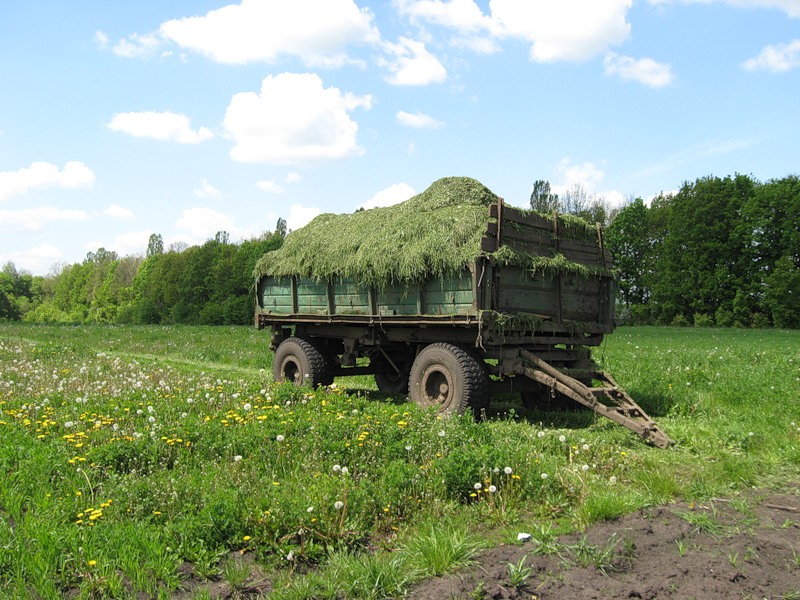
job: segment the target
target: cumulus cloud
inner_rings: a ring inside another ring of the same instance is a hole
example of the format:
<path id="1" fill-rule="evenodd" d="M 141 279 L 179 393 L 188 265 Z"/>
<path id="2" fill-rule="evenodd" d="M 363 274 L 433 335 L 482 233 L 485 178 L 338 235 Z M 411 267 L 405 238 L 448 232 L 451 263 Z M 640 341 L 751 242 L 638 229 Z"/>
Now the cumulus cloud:
<path id="1" fill-rule="evenodd" d="M 295 204 L 290 207 L 288 218 L 286 218 L 287 224 L 287 228 L 290 230 L 295 230 L 307 224 L 322 212 L 320 209 L 315 207 L 306 207 L 300 204 Z"/>
<path id="2" fill-rule="evenodd" d="M 113 204 L 102 211 L 102 215 L 103 214 L 110 217 L 116 219 L 134 219 L 134 213 L 129 209 L 121 207 L 117 204 Z"/>
<path id="3" fill-rule="evenodd" d="M 84 163 L 77 161 L 71 161 L 66 163 L 62 171 L 56 165 L 46 162 L 33 162 L 30 167 L 14 171 L 0 172 L 0 201 L 6 200 L 14 196 L 21 195 L 32 189 L 57 188 L 83 188 L 91 186 L 96 179 L 95 175 Z"/>
<path id="4" fill-rule="evenodd" d="M 580 61 L 589 59 L 603 51 L 609 46 L 622 43 L 629 35 L 631 27 L 625 18 L 633 0 L 562 0 L 558 2 L 530 2 L 526 0 L 491 0 L 490 5 L 492 16 L 500 30 L 500 36 L 526 40 L 532 43 L 530 54 L 531 61 L 546 62 L 559 60 Z"/>
<path id="5" fill-rule="evenodd" d="M 605 176 L 605 172 L 591 162 L 585 162 L 581 164 L 573 164 L 570 158 L 564 157 L 558 164 L 555 171 L 556 178 L 559 183 L 553 186 L 554 193 L 562 193 L 574 185 L 580 185 L 590 190 L 596 190 Z"/>
<path id="6" fill-rule="evenodd" d="M 115 236 L 113 241 L 94 241 L 86 243 L 84 246 L 87 251 L 95 251 L 99 248 L 104 248 L 107 250 L 116 252 L 120 256 L 141 255 L 145 254 L 152 231 L 147 230 L 132 232 L 126 232 Z"/>
<path id="7" fill-rule="evenodd" d="M 443 123 L 426 114 L 419 112 L 413 113 L 409 113 L 405 111 L 398 111 L 396 114 L 396 121 L 401 125 L 407 127 L 423 129 L 428 129 L 441 127 Z"/>
<path id="8" fill-rule="evenodd" d="M 378 207 L 387 207 L 407 200 L 416 194 L 414 188 L 405 183 L 398 183 L 379 191 L 369 200 L 359 207 L 365 209 L 370 209 Z"/>
<path id="9" fill-rule="evenodd" d="M 372 96 L 355 96 L 333 87 L 325 88 L 321 79 L 315 74 L 298 74 L 284 73 L 264 78 L 260 93 L 251 92 L 239 93 L 233 96 L 226 112 L 223 124 L 226 131 L 235 144 L 231 151 L 231 159 L 240 162 L 259 162 L 281 164 L 296 164 L 323 160 L 338 159 L 364 154 L 357 142 L 358 124 L 350 118 L 349 112 L 360 107 L 370 109 L 372 102 Z"/>
<path id="10" fill-rule="evenodd" d="M 36 207 L 27 209 L 9 210 L 0 210 L 0 230 L 11 231 L 32 231 L 41 230 L 48 222 L 58 222 L 88 220 L 89 216 L 87 212 L 80 210 L 63 209 L 52 207 Z"/>
<path id="11" fill-rule="evenodd" d="M 194 190 L 194 195 L 203 198 L 207 197 L 214 198 L 218 198 L 221 196 L 221 192 L 207 181 L 207 179 L 201 178 L 200 188 Z"/>
<path id="12" fill-rule="evenodd" d="M 0 263 L 12 262 L 19 269 L 25 270 L 29 271 L 35 275 L 44 275 L 52 264 L 63 258 L 63 254 L 60 249 L 50 244 L 43 244 L 30 249 L 12 252 L 7 254 L 0 255 Z"/>
<path id="13" fill-rule="evenodd" d="M 242 236 L 243 231 L 236 226 L 233 217 L 210 208 L 200 207 L 195 207 L 183 211 L 181 218 L 176 223 L 176 227 L 184 231 L 192 243 L 201 243 L 214 237 L 218 231 L 227 231 L 234 238 Z"/>
<path id="14" fill-rule="evenodd" d="M 394 0 L 398 11 L 415 23 L 423 22 L 452 29 L 459 34 L 453 39 L 454 45 L 471 48 L 477 52 L 488 53 L 498 51 L 497 39 L 523 40 L 531 44 L 530 59 L 537 62 L 587 60 L 626 40 L 631 28 L 626 18 L 633 0 L 562 0 L 558 2 L 533 2 L 529 0 L 489 0 L 489 14 L 484 14 L 475 0 Z"/>
<path id="15" fill-rule="evenodd" d="M 763 70 L 775 73 L 785 72 L 800 66 L 800 39 L 797 39 L 787 44 L 779 44 L 766 46 L 757 56 L 744 62 L 742 67 L 747 70 L 754 71 Z"/>
<path id="16" fill-rule="evenodd" d="M 165 112 L 147 111 L 143 112 L 131 112 L 115 114 L 107 125 L 110 130 L 124 133 L 136 137 L 146 137 L 164 141 L 169 140 L 184 144 L 196 144 L 214 137 L 214 135 L 209 129 L 202 127 L 196 131 L 191 128 L 190 118 L 184 115 L 167 111 Z"/>
<path id="17" fill-rule="evenodd" d="M 671 65 L 657 62 L 649 58 L 635 59 L 631 57 L 619 55 L 610 51 L 605 57 L 603 62 L 606 75 L 617 76 L 624 80 L 636 81 L 650 87 L 657 88 L 664 87 L 672 83 L 674 77 L 672 72 Z"/>
<path id="18" fill-rule="evenodd" d="M 398 43 L 384 42 L 383 49 L 389 58 L 379 59 L 379 64 L 390 72 L 385 78 L 387 82 L 396 85 L 419 86 L 443 82 L 447 77 L 447 71 L 440 61 L 427 50 L 423 42 L 401 37 Z"/>
<path id="19" fill-rule="evenodd" d="M 369 10 L 359 8 L 353 0 L 242 0 L 241 4 L 231 4 L 209 12 L 203 16 L 197 16 L 167 21 L 160 26 L 159 35 L 183 48 L 197 52 L 217 62 L 229 64 L 244 64 L 252 62 L 273 62 L 281 56 L 297 56 L 308 65 L 336 66 L 347 62 L 346 47 L 351 44 L 378 42 L 379 32 L 372 22 L 373 16 Z"/>
<path id="20" fill-rule="evenodd" d="M 413 23 L 424 21 L 451 28 L 464 32 L 476 32 L 491 29 L 494 25 L 489 17 L 485 16 L 474 0 L 395 0 L 394 3 L 399 13 L 409 17 Z"/>
<path id="21" fill-rule="evenodd" d="M 296 172 L 289 172 L 287 175 L 286 179 L 287 183 L 296 183 L 302 180 L 302 177 L 300 173 Z"/>

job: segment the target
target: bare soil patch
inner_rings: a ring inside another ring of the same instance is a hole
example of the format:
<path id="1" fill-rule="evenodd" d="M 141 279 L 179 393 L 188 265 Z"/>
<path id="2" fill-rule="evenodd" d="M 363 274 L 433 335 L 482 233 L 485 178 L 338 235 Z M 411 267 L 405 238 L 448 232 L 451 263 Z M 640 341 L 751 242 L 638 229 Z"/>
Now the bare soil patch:
<path id="1" fill-rule="evenodd" d="M 465 599 L 606 599 L 629 598 L 649 600 L 669 598 L 725 599 L 800 598 L 800 489 L 794 485 L 781 492 L 753 491 L 731 498 L 718 499 L 700 504 L 679 503 L 639 511 L 616 520 L 595 524 L 584 532 L 561 537 L 557 541 L 558 554 L 538 555 L 534 541 L 497 547 L 482 552 L 473 567 L 456 575 L 429 580 L 414 588 L 409 597 L 414 600 Z M 518 565 L 523 558 L 530 573 L 522 585 L 513 585 L 509 564 Z"/>

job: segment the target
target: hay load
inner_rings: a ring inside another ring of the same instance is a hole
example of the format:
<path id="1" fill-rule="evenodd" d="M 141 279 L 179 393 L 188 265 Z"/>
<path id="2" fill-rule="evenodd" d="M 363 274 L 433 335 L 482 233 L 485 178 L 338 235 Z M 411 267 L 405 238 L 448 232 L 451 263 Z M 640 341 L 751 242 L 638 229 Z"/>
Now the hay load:
<path id="1" fill-rule="evenodd" d="M 421 193 L 399 204 L 348 214 L 323 214 L 289 235 L 280 249 L 265 254 L 255 267 L 255 278 L 266 276 L 278 278 L 297 276 L 319 281 L 347 278 L 381 289 L 394 284 L 419 283 L 427 279 L 451 276 L 485 253 L 481 251 L 481 238 L 485 234 L 489 220 L 488 206 L 498 202 L 500 198 L 477 180 L 467 177 L 448 177 L 437 180 Z M 564 263 L 563 257 L 504 251 L 495 256 L 498 262 L 545 270 L 549 264 L 558 264 L 558 270 L 570 270 L 571 263 Z M 563 232 L 571 237 L 577 236 L 596 240 L 596 232 L 581 219 L 557 217 Z"/>
<path id="2" fill-rule="evenodd" d="M 285 277 L 295 275 L 317 280 L 347 277 L 378 287 L 403 282 L 419 282 L 430 276 L 440 276 L 456 272 L 480 254 L 480 238 L 485 229 L 489 205 L 498 201 L 498 197 L 478 181 L 467 177 L 448 177 L 436 181 L 423 192 L 400 204 L 348 214 L 321 214 L 306 226 L 290 233 L 280 249 L 266 254 L 256 265 L 256 276 Z"/>

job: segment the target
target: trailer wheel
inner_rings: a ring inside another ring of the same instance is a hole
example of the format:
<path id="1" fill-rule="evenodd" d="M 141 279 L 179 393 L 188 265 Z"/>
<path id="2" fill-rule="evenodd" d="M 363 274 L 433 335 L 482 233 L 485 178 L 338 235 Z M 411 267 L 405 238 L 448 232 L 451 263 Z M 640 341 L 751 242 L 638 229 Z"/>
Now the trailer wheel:
<path id="1" fill-rule="evenodd" d="M 399 351 L 396 350 L 391 353 L 392 360 L 400 372 L 395 371 L 395 369 L 386 359 L 383 355 L 377 355 L 371 362 L 376 368 L 374 377 L 378 388 L 381 392 L 394 395 L 399 394 L 407 395 L 409 390 L 409 380 L 411 365 L 414 359 L 414 353 L 407 348 L 403 348 Z"/>
<path id="2" fill-rule="evenodd" d="M 296 337 L 289 337 L 281 342 L 275 352 L 273 363 L 273 376 L 275 381 L 291 382 L 299 386 L 307 384 L 313 387 L 330 384 L 333 379 L 330 374 L 329 366 L 323 353 L 312 343 L 307 340 Z"/>
<path id="3" fill-rule="evenodd" d="M 436 406 L 440 414 L 462 414 L 469 406 L 478 407 L 484 404 L 488 388 L 488 382 L 484 368 L 475 357 L 459 347 L 445 343 L 435 343 L 427 346 L 418 354 L 412 366 L 409 381 L 409 395 L 413 401 L 425 407 Z"/>

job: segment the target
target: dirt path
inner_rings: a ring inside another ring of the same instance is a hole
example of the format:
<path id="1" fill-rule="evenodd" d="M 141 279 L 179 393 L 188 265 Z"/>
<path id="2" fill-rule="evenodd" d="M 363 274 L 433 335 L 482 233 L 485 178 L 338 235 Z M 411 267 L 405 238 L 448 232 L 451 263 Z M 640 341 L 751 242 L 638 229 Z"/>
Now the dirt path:
<path id="1" fill-rule="evenodd" d="M 502 546 L 480 553 L 476 566 L 458 575 L 430 580 L 416 587 L 408 597 L 415 600 L 466 599 L 616 599 L 620 598 L 659 599 L 800 599 L 800 488 L 796 484 L 783 492 L 754 492 L 730 499 L 720 499 L 699 505 L 677 504 L 640 511 L 617 520 L 594 525 L 584 533 L 561 537 L 552 544 L 555 554 L 541 555 L 535 552 L 536 544 L 532 541 L 517 545 Z M 514 586 L 511 565 L 519 565 L 524 556 L 518 579 L 524 578 L 522 585 Z"/>

